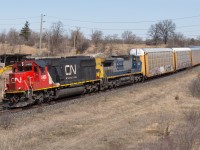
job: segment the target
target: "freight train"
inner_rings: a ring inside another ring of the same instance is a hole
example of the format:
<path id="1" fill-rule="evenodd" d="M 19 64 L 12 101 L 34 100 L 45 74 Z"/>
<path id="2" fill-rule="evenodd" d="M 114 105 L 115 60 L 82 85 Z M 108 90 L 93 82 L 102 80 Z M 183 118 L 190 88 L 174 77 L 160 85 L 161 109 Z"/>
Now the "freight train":
<path id="1" fill-rule="evenodd" d="M 48 58 L 28 60 L 17 62 L 12 67 L 12 71 L 9 75 L 8 81 L 5 81 L 5 91 L 3 100 L 3 108 L 9 108 L 24 107 L 29 105 L 38 104 L 61 98 L 77 95 L 100 91 L 117 87 L 122 85 L 135 83 L 152 77 L 168 73 L 172 73 L 177 71 L 183 69 L 200 64 L 200 48 L 144 48 L 142 49 L 130 49 L 130 56 L 113 56 L 109 58 L 96 58 L 88 56 L 60 57 L 62 58 Z"/>

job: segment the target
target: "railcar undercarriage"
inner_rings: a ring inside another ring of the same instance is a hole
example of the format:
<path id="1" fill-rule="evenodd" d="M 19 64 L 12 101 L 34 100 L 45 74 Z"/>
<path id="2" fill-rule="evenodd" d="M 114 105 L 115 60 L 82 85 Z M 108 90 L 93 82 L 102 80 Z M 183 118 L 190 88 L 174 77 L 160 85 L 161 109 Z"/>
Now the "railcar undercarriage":
<path id="1" fill-rule="evenodd" d="M 24 92 L 16 93 L 5 93 L 3 101 L 3 107 L 7 109 L 17 108 L 24 107 L 36 104 L 39 104 L 51 101 L 55 99 L 63 98 L 78 95 L 91 93 L 101 91 L 118 87 L 127 84 L 131 84 L 135 82 L 141 81 L 142 77 L 141 75 L 135 76 L 131 74 L 132 75 L 128 75 L 114 78 L 107 79 L 109 78 L 105 78 L 95 82 L 89 82 L 82 85 L 78 85 L 70 87 L 60 87 L 52 89 L 47 90 L 35 91 L 28 90 Z"/>

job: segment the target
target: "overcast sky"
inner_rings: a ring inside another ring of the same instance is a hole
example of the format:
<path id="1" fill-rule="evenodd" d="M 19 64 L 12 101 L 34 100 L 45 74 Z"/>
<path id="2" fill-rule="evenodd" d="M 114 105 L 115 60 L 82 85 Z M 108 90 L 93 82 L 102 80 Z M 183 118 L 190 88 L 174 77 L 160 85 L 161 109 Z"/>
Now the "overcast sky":
<path id="1" fill-rule="evenodd" d="M 181 32 L 188 37 L 197 37 L 200 33 L 200 0 L 97 0 L 28 0 L 1 0 L 0 19 L 0 32 L 7 31 L 11 28 L 19 30 L 23 27 L 26 20 L 30 22 L 30 28 L 35 31 L 39 32 L 40 28 L 40 18 L 41 14 L 44 14 L 44 22 L 43 26 L 45 30 L 49 29 L 53 22 L 61 21 L 64 25 L 64 27 L 66 34 L 77 27 L 80 27 L 82 32 L 88 37 L 92 34 L 92 30 L 102 30 L 105 36 L 109 34 L 118 34 L 121 38 L 121 33 L 125 30 L 131 30 L 135 34 L 141 37 L 145 38 L 148 30 L 151 24 L 155 24 L 160 20 L 169 19 L 173 19 L 173 22 L 176 23 L 177 28 L 176 31 Z"/>

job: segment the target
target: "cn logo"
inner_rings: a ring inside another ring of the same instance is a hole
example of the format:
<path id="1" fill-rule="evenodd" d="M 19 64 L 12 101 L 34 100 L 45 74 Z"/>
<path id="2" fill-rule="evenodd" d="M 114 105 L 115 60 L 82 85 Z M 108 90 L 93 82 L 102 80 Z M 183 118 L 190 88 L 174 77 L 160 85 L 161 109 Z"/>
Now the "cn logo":
<path id="1" fill-rule="evenodd" d="M 11 83 L 17 83 L 15 82 L 21 83 L 22 81 L 21 76 L 18 80 L 18 78 L 11 78 Z"/>
<path id="2" fill-rule="evenodd" d="M 66 65 L 65 68 L 65 72 L 67 76 L 74 75 L 76 75 L 76 65 Z"/>

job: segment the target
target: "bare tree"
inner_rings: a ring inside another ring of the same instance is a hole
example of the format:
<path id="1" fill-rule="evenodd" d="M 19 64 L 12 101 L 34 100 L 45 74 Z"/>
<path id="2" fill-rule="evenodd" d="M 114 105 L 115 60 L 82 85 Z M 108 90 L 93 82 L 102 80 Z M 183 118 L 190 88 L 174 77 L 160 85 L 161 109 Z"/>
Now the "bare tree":
<path id="1" fill-rule="evenodd" d="M 19 32 L 16 31 L 16 29 L 11 28 L 8 33 L 6 38 L 8 42 L 11 46 L 15 46 L 15 45 L 19 44 L 19 40 L 20 40 L 19 36 Z"/>
<path id="2" fill-rule="evenodd" d="M 57 50 L 58 52 L 61 51 L 61 46 L 63 42 L 63 33 L 64 31 L 62 22 L 58 21 L 60 22 L 54 23 L 53 23 L 50 30 L 48 34 L 49 38 L 49 47 L 51 54 L 54 54 Z"/>
<path id="3" fill-rule="evenodd" d="M 33 46 L 37 44 L 39 40 L 39 33 L 32 31 L 31 32 L 31 36 L 30 34 L 29 40 L 27 44 L 30 46 Z"/>
<path id="4" fill-rule="evenodd" d="M 76 30 L 72 30 L 71 33 L 71 42 L 75 50 L 76 49 L 77 49 L 78 46 L 81 41 L 82 41 L 83 35 L 80 31 L 80 28 L 76 28 Z"/>
<path id="5" fill-rule="evenodd" d="M 200 43 L 200 36 L 199 36 L 196 38 L 199 43 Z"/>
<path id="6" fill-rule="evenodd" d="M 102 31 L 101 31 L 95 30 L 97 31 L 92 32 L 91 38 L 93 43 L 97 48 L 98 46 L 102 40 L 103 36 L 103 35 Z"/>
<path id="7" fill-rule="evenodd" d="M 148 34 L 151 38 L 153 46 L 154 45 L 160 44 L 158 43 L 162 40 L 161 39 L 159 32 L 159 27 L 158 29 L 157 24 L 153 25 L 151 25 L 150 30 L 149 28 Z"/>
<path id="8" fill-rule="evenodd" d="M 109 49 L 108 48 L 109 52 L 109 55 L 113 55 L 112 54 L 114 47 L 114 41 L 117 40 L 117 34 L 113 34 L 115 35 L 107 35 L 104 39 L 103 47 L 103 51 L 101 50 L 103 52 L 106 48 L 107 45 Z"/>
<path id="9" fill-rule="evenodd" d="M 6 35 L 5 31 L 4 31 L 0 33 L 0 43 L 3 43 L 3 45 L 6 41 Z"/>
<path id="10" fill-rule="evenodd" d="M 134 44 L 135 43 L 135 39 L 137 37 L 130 31 L 124 31 L 122 34 L 122 38 L 124 42 L 124 43 L 129 44 Z"/>
<path id="11" fill-rule="evenodd" d="M 159 39 L 163 39 L 161 40 L 165 43 L 163 44 L 167 44 L 167 43 L 170 38 L 170 36 L 172 36 L 173 35 L 176 28 L 175 22 L 174 24 L 171 20 L 164 20 L 162 21 L 161 21 L 154 25 L 151 25 L 151 26 L 148 32 L 150 36 L 150 38 L 151 36 L 153 41 L 154 39 L 155 44 L 156 42 L 156 45 L 159 40 Z"/>
<path id="12" fill-rule="evenodd" d="M 187 45 L 185 45 L 186 41 L 186 37 L 181 33 L 174 33 L 172 37 L 169 39 L 168 43 L 168 47 L 183 47 Z"/>
<path id="13" fill-rule="evenodd" d="M 118 34 L 114 34 L 111 36 L 112 38 L 113 43 L 120 43 L 121 44 L 123 40 L 119 39 Z"/>
<path id="14" fill-rule="evenodd" d="M 164 20 L 160 22 L 159 22 L 157 26 L 159 30 L 160 35 L 162 38 L 164 43 L 167 44 L 168 41 L 170 36 L 173 35 L 176 28 L 175 22 L 174 24 L 171 20 Z"/>
<path id="15" fill-rule="evenodd" d="M 72 46 L 78 51 L 76 52 L 81 52 L 81 53 L 89 47 L 89 43 L 84 36 L 84 35 L 80 30 L 80 28 L 76 28 L 78 29 L 72 31 L 71 33 L 71 37 L 70 39 Z"/>

